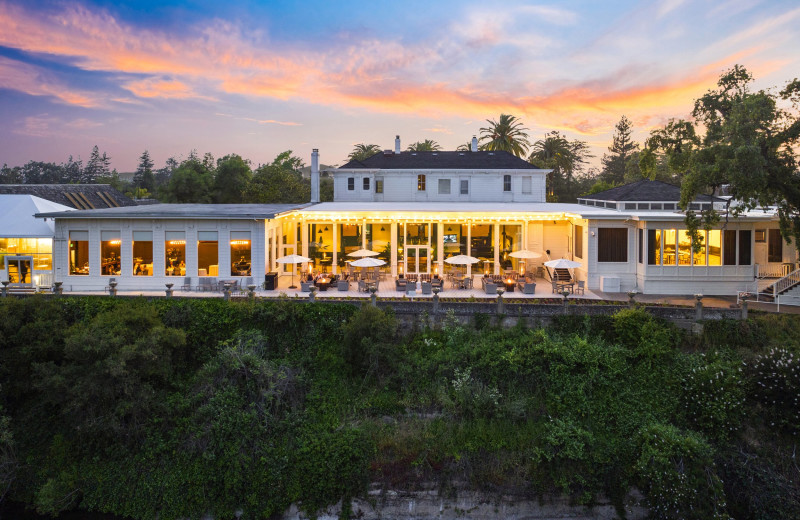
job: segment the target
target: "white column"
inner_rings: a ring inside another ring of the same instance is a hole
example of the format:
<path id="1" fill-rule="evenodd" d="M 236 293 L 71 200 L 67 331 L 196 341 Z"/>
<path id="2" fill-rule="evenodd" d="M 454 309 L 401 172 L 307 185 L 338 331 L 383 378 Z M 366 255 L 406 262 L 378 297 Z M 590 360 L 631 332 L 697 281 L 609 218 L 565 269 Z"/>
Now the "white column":
<path id="1" fill-rule="evenodd" d="M 392 220 L 390 224 L 391 255 L 390 259 L 391 265 L 391 273 L 394 278 L 398 275 L 398 269 L 397 265 L 398 257 L 397 225 L 397 221 Z"/>
<path id="2" fill-rule="evenodd" d="M 339 223 L 334 221 L 331 225 L 332 225 L 333 238 L 332 243 L 333 252 L 332 257 L 332 274 L 338 274 L 338 266 L 339 234 Z"/>
<path id="3" fill-rule="evenodd" d="M 499 259 L 500 239 L 499 241 L 500 224 L 495 222 L 494 227 L 494 274 L 497 275 L 499 274 Z"/>

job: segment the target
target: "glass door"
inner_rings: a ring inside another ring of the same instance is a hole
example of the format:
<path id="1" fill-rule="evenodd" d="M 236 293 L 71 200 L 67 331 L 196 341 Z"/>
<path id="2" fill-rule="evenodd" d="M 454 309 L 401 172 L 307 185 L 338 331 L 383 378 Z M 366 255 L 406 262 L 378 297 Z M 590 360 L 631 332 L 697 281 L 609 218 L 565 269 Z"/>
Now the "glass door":
<path id="1" fill-rule="evenodd" d="M 7 271 L 10 284 L 10 286 L 31 286 L 32 274 L 31 268 L 33 263 L 33 258 L 29 256 L 5 256 L 5 267 Z"/>
<path id="2" fill-rule="evenodd" d="M 405 264 L 405 272 L 408 274 L 428 274 L 430 271 L 430 246 L 408 245 L 406 247 Z"/>

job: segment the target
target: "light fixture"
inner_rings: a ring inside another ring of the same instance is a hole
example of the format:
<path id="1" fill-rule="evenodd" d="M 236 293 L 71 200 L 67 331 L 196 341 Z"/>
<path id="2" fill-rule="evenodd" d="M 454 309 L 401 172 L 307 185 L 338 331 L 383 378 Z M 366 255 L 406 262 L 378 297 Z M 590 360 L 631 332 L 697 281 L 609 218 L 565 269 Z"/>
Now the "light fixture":
<path id="1" fill-rule="evenodd" d="M 321 229 L 319 229 L 318 232 L 318 233 L 322 234 L 320 233 L 323 233 L 323 230 Z"/>
<path id="2" fill-rule="evenodd" d="M 384 226 L 382 225 L 380 229 L 380 231 L 384 232 L 385 230 Z"/>
<path id="3" fill-rule="evenodd" d="M 447 231 L 450 232 L 452 231 L 452 227 L 450 226 L 448 226 Z"/>
<path id="4" fill-rule="evenodd" d="M 328 231 L 328 227 L 326 226 L 325 225 L 324 231 Z"/>

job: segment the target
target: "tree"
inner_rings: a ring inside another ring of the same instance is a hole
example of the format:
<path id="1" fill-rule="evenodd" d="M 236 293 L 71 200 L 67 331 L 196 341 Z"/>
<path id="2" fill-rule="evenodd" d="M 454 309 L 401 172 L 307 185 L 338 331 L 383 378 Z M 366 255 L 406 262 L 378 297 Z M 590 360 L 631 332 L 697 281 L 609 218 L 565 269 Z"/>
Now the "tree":
<path id="1" fill-rule="evenodd" d="M 99 146 L 95 145 L 90 155 L 90 158 L 83 172 L 81 182 L 89 184 L 96 183 L 98 178 L 110 175 L 110 159 L 104 151 L 101 156 L 98 147 Z"/>
<path id="2" fill-rule="evenodd" d="M 155 184 L 155 177 L 153 171 L 154 164 L 147 149 L 140 156 L 138 165 L 133 178 L 133 182 L 137 189 L 143 189 L 147 191 L 153 191 Z"/>
<path id="3" fill-rule="evenodd" d="M 486 120 L 490 126 L 481 128 L 480 131 L 481 150 L 496 151 L 506 151 L 520 157 L 525 156 L 530 145 L 528 138 L 527 129 L 522 124 L 519 119 L 514 116 L 505 114 L 501 114 L 498 121 Z"/>
<path id="4" fill-rule="evenodd" d="M 591 156 L 587 143 L 579 140 L 569 141 L 557 131 L 546 133 L 544 139 L 536 141 L 533 146 L 529 161 L 540 168 L 548 168 L 553 170 L 548 176 L 548 201 L 574 201 L 580 191 L 575 179 L 576 174 L 582 171 L 583 166 Z"/>
<path id="5" fill-rule="evenodd" d="M 693 116 L 696 122 L 672 121 L 663 129 L 654 131 L 648 140 L 641 162 L 643 170 L 650 175 L 660 156 L 664 158 L 671 172 L 681 176 L 681 207 L 685 209 L 699 194 L 712 192 L 723 185 L 728 185 L 732 198 L 728 203 L 728 214 L 734 216 L 757 207 L 776 207 L 783 235 L 788 241 L 793 237 L 800 240 L 800 176 L 796 149 L 800 138 L 800 82 L 796 78 L 778 93 L 761 90 L 753 93 L 749 87 L 754 77 L 743 67 L 737 65 L 720 76 L 716 90 L 711 90 L 695 102 Z M 712 209 L 702 212 L 700 219 L 691 209 L 686 214 L 686 222 L 696 243 L 699 247 L 697 228 L 708 227 L 719 219 L 719 213 Z M 699 134 L 696 128 L 705 128 L 705 134 Z"/>
<path id="6" fill-rule="evenodd" d="M 10 167 L 5 163 L 0 171 L 0 184 L 19 184 L 24 182 L 24 178 L 20 167 Z"/>
<path id="7" fill-rule="evenodd" d="M 190 154 L 190 158 L 185 161 L 176 169 L 171 174 L 168 185 L 164 188 L 164 197 L 167 202 L 182 203 L 211 203 L 211 191 L 213 184 L 213 176 L 204 163 L 199 161 L 196 155 Z"/>
<path id="8" fill-rule="evenodd" d="M 242 202 L 244 192 L 252 178 L 252 174 L 249 161 L 235 154 L 231 154 L 217 160 L 216 176 L 214 186 L 214 199 L 216 203 L 230 204 Z"/>
<path id="9" fill-rule="evenodd" d="M 380 152 L 381 152 L 381 146 L 374 144 L 365 144 L 356 144 L 351 152 L 348 156 L 349 160 L 361 161 L 366 159 Z"/>
<path id="10" fill-rule="evenodd" d="M 438 151 L 442 149 L 440 145 L 436 141 L 428 139 L 423 140 L 425 141 L 419 141 L 412 144 L 408 146 L 407 151 L 413 151 L 417 152 L 424 151 Z"/>
<path id="11" fill-rule="evenodd" d="M 631 138 L 632 123 L 624 114 L 615 127 L 616 131 L 613 137 L 613 143 L 608 149 L 611 153 L 605 154 L 601 160 L 603 167 L 601 175 L 604 181 L 614 183 L 620 183 L 624 182 L 627 163 L 632 153 L 639 149 L 638 143 L 633 142 Z"/>
<path id="12" fill-rule="evenodd" d="M 173 172 L 179 167 L 179 163 L 175 157 L 169 157 L 165 162 L 165 166 L 162 168 L 156 171 L 155 178 L 155 183 L 157 188 L 164 188 L 168 184 Z"/>
<path id="13" fill-rule="evenodd" d="M 260 166 L 255 172 L 244 194 L 244 201 L 248 203 L 301 203 L 310 201 L 310 182 L 302 177 L 300 170 L 305 166 L 301 159 L 292 155 L 292 150 L 280 153 L 270 164 Z"/>
<path id="14" fill-rule="evenodd" d="M 466 143 L 467 144 L 462 144 L 457 147 L 455 151 L 471 151 L 472 144 L 471 140 Z"/>

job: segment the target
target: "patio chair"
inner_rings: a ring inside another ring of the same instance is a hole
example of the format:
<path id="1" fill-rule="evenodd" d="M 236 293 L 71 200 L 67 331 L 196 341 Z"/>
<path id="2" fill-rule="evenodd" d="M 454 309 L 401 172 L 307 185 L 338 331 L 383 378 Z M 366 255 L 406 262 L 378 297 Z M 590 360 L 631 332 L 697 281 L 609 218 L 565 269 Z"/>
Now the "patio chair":
<path id="1" fill-rule="evenodd" d="M 408 282 L 406 285 L 405 289 L 406 295 L 411 296 L 415 296 L 416 294 L 416 282 Z"/>
<path id="2" fill-rule="evenodd" d="M 313 281 L 308 281 L 310 282 L 301 282 L 301 292 L 309 292 L 311 291 L 311 287 L 315 285 Z"/>
<path id="3" fill-rule="evenodd" d="M 577 294 L 585 295 L 585 280 L 580 280 L 578 281 L 577 282 L 577 287 L 575 291 L 576 295 Z"/>
<path id="4" fill-rule="evenodd" d="M 404 278 L 399 278 L 395 280 L 396 288 L 396 290 L 401 292 L 405 292 L 406 287 L 408 283 L 408 281 Z"/>
<path id="5" fill-rule="evenodd" d="M 497 293 L 497 287 L 499 286 L 492 281 L 489 281 L 484 284 L 484 288 L 485 294 L 490 295 L 496 295 Z"/>
<path id="6" fill-rule="evenodd" d="M 432 294 L 432 283 L 429 281 L 425 281 L 421 282 L 421 291 L 423 295 L 428 295 Z"/>
<path id="7" fill-rule="evenodd" d="M 368 285 L 366 280 L 362 279 L 358 281 L 358 292 L 367 292 L 368 290 Z"/>
<path id="8" fill-rule="evenodd" d="M 520 279 L 517 283 L 519 290 L 524 294 L 535 294 L 536 283 L 526 280 Z"/>
<path id="9" fill-rule="evenodd" d="M 350 282 L 347 280 L 339 280 L 337 283 L 337 287 L 338 291 L 343 292 L 349 291 L 350 287 Z"/>
<path id="10" fill-rule="evenodd" d="M 112 282 L 116 282 L 116 281 L 115 277 L 112 277 L 108 279 L 108 283 L 110 284 Z M 109 292 L 110 288 L 110 285 L 107 284 L 104 288 L 104 290 L 105 292 Z"/>
<path id="11" fill-rule="evenodd" d="M 554 279 L 551 281 L 552 289 L 552 293 L 554 294 L 559 292 L 559 290 L 558 283 L 556 279 Z"/>
<path id="12" fill-rule="evenodd" d="M 186 276 L 182 285 L 181 287 L 182 291 L 191 290 L 192 286 L 192 279 L 190 276 Z"/>

